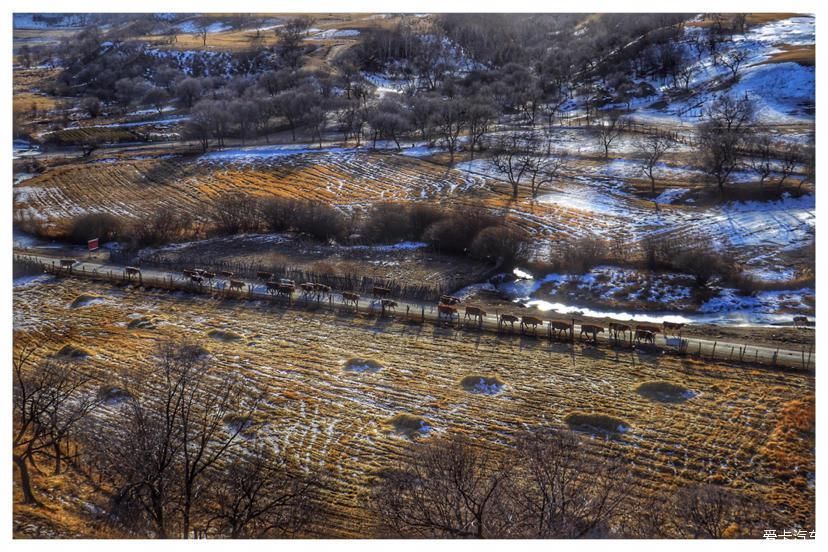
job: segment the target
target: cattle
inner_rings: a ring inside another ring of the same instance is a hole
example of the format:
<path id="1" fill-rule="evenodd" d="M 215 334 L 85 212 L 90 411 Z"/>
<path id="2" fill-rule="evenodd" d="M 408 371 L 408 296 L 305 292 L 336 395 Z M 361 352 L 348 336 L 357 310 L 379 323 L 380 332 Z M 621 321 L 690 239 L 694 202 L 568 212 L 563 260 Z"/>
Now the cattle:
<path id="1" fill-rule="evenodd" d="M 256 274 L 256 275 L 258 279 L 266 282 L 271 281 L 273 277 L 273 274 L 269 272 L 259 271 Z"/>
<path id="2" fill-rule="evenodd" d="M 623 337 L 622 341 L 626 341 L 628 332 L 630 335 L 630 341 L 633 337 L 633 330 L 631 326 L 626 324 L 619 323 L 613 322 L 609 322 L 609 332 L 612 337 L 615 341 L 619 341 L 619 335 L 620 333 Z"/>
<path id="3" fill-rule="evenodd" d="M 663 332 L 666 336 L 669 333 L 671 334 L 669 335 L 681 337 L 681 331 L 685 324 L 683 323 L 676 323 L 665 321 L 662 323 Z"/>
<path id="4" fill-rule="evenodd" d="M 182 272 L 182 277 L 186 280 L 190 280 L 193 276 L 197 275 L 194 270 L 187 269 L 183 269 Z"/>
<path id="5" fill-rule="evenodd" d="M 438 320 L 442 320 L 443 318 L 447 316 L 449 321 L 453 322 L 455 318 L 459 319 L 459 315 L 455 306 L 440 303 L 437 307 L 438 307 Z"/>
<path id="6" fill-rule="evenodd" d="M 316 293 L 316 289 L 315 284 L 309 282 L 305 282 L 300 284 L 299 288 L 300 287 L 302 291 L 302 296 L 306 298 Z"/>
<path id="7" fill-rule="evenodd" d="M 373 286 L 372 292 L 373 298 L 379 298 L 386 297 L 391 294 L 391 289 L 386 287 L 378 286 Z"/>
<path id="8" fill-rule="evenodd" d="M 478 327 L 482 327 L 483 321 L 487 314 L 486 312 L 479 307 L 473 306 L 465 306 L 464 319 L 475 319 Z"/>
<path id="9" fill-rule="evenodd" d="M 605 329 L 604 327 L 598 325 L 588 324 L 582 324 L 581 327 L 580 337 L 583 338 L 585 334 L 587 336 L 587 340 L 591 340 L 593 343 L 597 343 L 597 333 L 604 333 Z"/>
<path id="10" fill-rule="evenodd" d="M 643 343 L 655 344 L 655 332 L 645 329 L 636 329 L 635 335 L 635 339 L 636 343 L 645 342 Z"/>
<path id="11" fill-rule="evenodd" d="M 227 279 L 232 278 L 234 275 L 234 273 L 230 271 L 220 271 L 219 274 L 223 277 Z"/>
<path id="12" fill-rule="evenodd" d="M 61 259 L 60 262 L 59 260 L 61 269 L 65 269 L 69 272 L 71 273 L 74 265 L 77 262 L 73 259 Z"/>
<path id="13" fill-rule="evenodd" d="M 352 292 L 342 292 L 342 299 L 344 304 L 353 304 L 356 310 L 358 308 L 359 301 L 360 297 L 358 293 Z"/>
<path id="14" fill-rule="evenodd" d="M 202 275 L 203 277 L 208 280 L 213 280 L 216 276 L 216 274 L 212 272 L 204 271 L 203 270 Z"/>
<path id="15" fill-rule="evenodd" d="M 810 322 L 807 316 L 794 316 L 793 318 L 793 322 L 795 326 L 795 327 L 800 328 L 805 327 L 810 325 Z"/>
<path id="16" fill-rule="evenodd" d="M 330 286 L 328 285 L 323 284 L 319 283 L 314 284 L 316 292 L 319 296 L 326 295 L 330 295 L 332 290 Z"/>
<path id="17" fill-rule="evenodd" d="M 286 297 L 290 299 L 295 289 L 295 285 L 291 283 L 286 283 L 278 282 L 276 289 L 276 295 Z"/>
<path id="18" fill-rule="evenodd" d="M 461 303 L 461 299 L 453 296 L 447 295 L 441 295 L 439 303 L 449 305 L 456 305 Z"/>
<path id="19" fill-rule="evenodd" d="M 514 324 L 520 320 L 517 316 L 509 314 L 498 315 L 498 328 L 499 330 L 509 322 L 512 333 L 514 330 Z"/>
<path id="20" fill-rule="evenodd" d="M 387 310 L 391 311 L 395 311 L 395 310 L 398 305 L 396 301 L 389 299 L 382 299 L 380 302 L 382 315 L 384 315 Z"/>
<path id="21" fill-rule="evenodd" d="M 135 267 L 131 266 L 127 266 L 126 268 L 125 266 L 125 274 L 127 278 L 127 279 L 131 280 L 133 276 L 138 276 L 136 277 L 141 278 L 141 272 L 140 268 Z"/>
<path id="22" fill-rule="evenodd" d="M 278 292 L 278 288 L 280 284 L 279 282 L 275 281 L 267 281 L 265 284 L 267 293 L 274 295 Z"/>
<path id="23" fill-rule="evenodd" d="M 520 323 L 521 333 L 524 333 L 526 329 L 530 326 L 533 328 L 533 335 L 537 334 L 537 325 L 543 326 L 543 320 L 539 318 L 532 316 L 523 316 Z"/>
<path id="24" fill-rule="evenodd" d="M 646 325 L 638 324 L 640 325 L 636 325 L 636 330 L 641 330 L 650 332 L 654 334 L 656 334 L 660 333 L 661 329 L 657 326 Z"/>
<path id="25" fill-rule="evenodd" d="M 203 277 L 197 274 L 193 274 L 190 278 L 191 283 L 196 284 L 199 286 L 203 285 Z"/>
<path id="26" fill-rule="evenodd" d="M 574 320 L 570 322 L 553 320 L 549 322 L 549 338 L 563 338 L 567 334 L 570 341 L 574 338 Z"/>
<path id="27" fill-rule="evenodd" d="M 229 282 L 229 288 L 232 292 L 234 290 L 238 290 L 240 291 L 244 289 L 245 283 L 244 281 L 236 280 L 232 280 L 232 278 Z"/>

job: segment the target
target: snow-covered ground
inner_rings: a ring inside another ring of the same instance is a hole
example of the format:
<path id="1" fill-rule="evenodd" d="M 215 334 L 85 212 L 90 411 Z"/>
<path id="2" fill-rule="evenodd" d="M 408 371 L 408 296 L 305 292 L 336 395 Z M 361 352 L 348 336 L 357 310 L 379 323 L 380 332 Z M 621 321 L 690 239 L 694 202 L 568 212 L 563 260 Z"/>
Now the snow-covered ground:
<path id="1" fill-rule="evenodd" d="M 743 295 L 731 288 L 715 288 L 716 295 L 691 312 L 686 301 L 691 295 L 690 276 L 675 274 L 643 274 L 633 270 L 616 267 L 600 266 L 582 275 L 548 274 L 536 279 L 521 271 L 520 277 L 498 284 L 497 289 L 512 298 L 514 302 L 563 315 L 578 315 L 594 317 L 609 317 L 617 320 L 656 323 L 668 322 L 687 323 L 712 323 L 732 325 L 762 325 L 790 321 L 793 314 L 813 314 L 813 308 L 805 298 L 815 296 L 815 291 L 810 288 L 791 290 L 758 292 L 754 295 Z M 661 303 L 665 308 L 660 312 L 642 312 L 584 307 L 577 298 L 577 292 L 592 289 L 601 295 L 647 300 Z M 569 286 L 571 299 L 564 302 L 550 298 L 566 293 L 561 286 Z M 642 296 L 645 290 L 650 296 Z"/>
<path id="2" fill-rule="evenodd" d="M 783 51 L 781 45 L 802 46 L 815 44 L 815 17 L 790 17 L 751 28 L 744 36 L 735 35 L 733 41 L 722 44 L 722 54 L 737 51 L 745 53 L 746 58 L 739 72 L 738 82 L 724 91 L 737 98 L 747 94 L 756 104 L 758 122 L 774 124 L 813 122 L 814 117 L 812 109 L 815 101 L 815 67 L 790 62 L 780 63 L 768 62 L 773 55 Z M 729 77 L 729 69 L 720 63 L 715 63 L 711 55 L 706 55 L 693 64 L 694 76 L 691 81 L 691 89 L 696 91 L 690 99 L 673 102 L 664 108 L 641 108 L 635 114 L 635 119 L 677 124 L 698 122 L 704 108 L 713 98 L 722 93 L 715 84 Z M 650 82 L 661 92 L 659 96 L 647 101 L 651 103 L 667 98 L 669 83 Z M 688 26 L 685 31 L 688 38 L 695 34 L 706 34 L 708 29 Z M 695 55 L 688 44 L 682 44 L 690 57 Z"/>

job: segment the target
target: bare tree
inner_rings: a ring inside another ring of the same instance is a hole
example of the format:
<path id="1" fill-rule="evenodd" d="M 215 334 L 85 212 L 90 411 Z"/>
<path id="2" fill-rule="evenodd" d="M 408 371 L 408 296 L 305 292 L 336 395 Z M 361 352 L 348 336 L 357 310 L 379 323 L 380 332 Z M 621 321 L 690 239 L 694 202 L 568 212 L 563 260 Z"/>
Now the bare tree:
<path id="1" fill-rule="evenodd" d="M 773 173 L 775 152 L 772 139 L 767 134 L 760 134 L 747 139 L 749 152 L 747 159 L 746 165 L 755 172 L 760 179 L 759 183 L 760 187 L 768 177 Z"/>
<path id="2" fill-rule="evenodd" d="M 476 101 L 467 106 L 467 113 L 469 132 L 469 147 L 471 159 L 474 159 L 474 154 L 475 148 L 480 148 L 484 137 L 489 131 L 491 127 L 497 120 L 498 113 L 489 103 L 482 101 Z"/>
<path id="3" fill-rule="evenodd" d="M 519 132 L 515 131 L 507 134 L 499 138 L 490 161 L 493 168 L 507 179 L 512 188 L 512 197 L 517 198 L 521 181 L 530 169 L 531 159 L 531 147 L 528 143 L 532 141 Z"/>
<path id="4" fill-rule="evenodd" d="M 558 430 L 541 430 L 524 434 L 519 438 L 515 456 L 510 463 L 514 467 L 509 475 L 508 496 L 513 505 L 511 509 L 516 533 L 523 538 L 563 538 L 604 537 L 613 535 L 612 522 L 627 504 L 632 489 L 630 473 L 619 463 L 588 452 L 574 433 Z"/>
<path id="5" fill-rule="evenodd" d="M 667 151 L 675 147 L 674 142 L 668 137 L 659 133 L 649 134 L 639 141 L 638 146 L 643 158 L 643 164 L 642 169 L 651 181 L 651 192 L 655 195 L 655 169 Z"/>
<path id="6" fill-rule="evenodd" d="M 449 151 L 450 155 L 450 163 L 454 163 L 454 155 L 459 141 L 459 137 L 462 131 L 467 125 L 467 118 L 464 104 L 460 100 L 454 99 L 449 99 L 441 103 L 435 116 L 435 125 L 438 132 Z"/>
<path id="7" fill-rule="evenodd" d="M 191 343 L 163 343 L 158 349 L 156 361 L 146 370 L 133 370 L 125 376 L 123 386 L 128 401 L 116 410 L 116 420 L 108 419 L 86 432 L 86 453 L 93 457 L 108 486 L 113 489 L 111 513 L 122 523 L 139 531 L 149 527 L 158 537 L 167 538 L 176 527 L 184 539 L 189 537 L 196 513 L 200 513 L 204 495 L 211 484 L 210 474 L 238 447 L 243 433 L 250 430 L 252 417 L 257 402 L 249 397 L 238 379 L 232 374 L 213 369 L 203 348 Z"/>
<path id="8" fill-rule="evenodd" d="M 673 502 L 674 527 L 679 535 L 684 538 L 719 539 L 729 537 L 744 537 L 756 535 L 750 529 L 755 528 L 763 514 L 759 504 L 720 486 L 709 484 L 687 486 L 675 494 Z"/>
<path id="9" fill-rule="evenodd" d="M 706 111 L 706 120 L 698 127 L 698 139 L 700 146 L 701 161 L 705 172 L 714 179 L 720 191 L 722 192 L 732 173 L 739 165 L 740 149 L 746 137 L 747 128 L 753 117 L 754 110 L 752 101 L 746 97 L 737 99 L 724 95 L 715 99 Z"/>
<path id="10" fill-rule="evenodd" d="M 732 79 L 736 79 L 739 71 L 747 59 L 748 54 L 746 50 L 737 49 L 731 51 L 726 54 L 719 56 L 719 63 L 724 66 L 730 71 L 730 75 Z"/>
<path id="11" fill-rule="evenodd" d="M 396 535 L 423 538 L 497 538 L 509 535 L 510 519 L 499 510 L 503 503 L 503 485 L 509 470 L 508 465 L 498 460 L 494 454 L 474 445 L 461 437 L 440 438 L 410 450 L 410 457 L 382 473 L 373 494 L 373 505 L 380 518 Z"/>
<path id="12" fill-rule="evenodd" d="M 802 158 L 799 151 L 799 147 L 792 145 L 787 145 L 782 148 L 779 159 L 779 171 L 781 175 L 778 185 L 781 188 L 787 178 L 794 174 Z"/>
<path id="13" fill-rule="evenodd" d="M 527 165 L 526 173 L 531 192 L 533 198 L 537 198 L 543 186 L 554 181 L 566 167 L 566 153 L 562 151 L 556 151 L 548 149 L 544 152 L 536 147 L 526 159 Z"/>
<path id="14" fill-rule="evenodd" d="M 207 497 L 208 526 L 216 524 L 220 533 L 233 538 L 282 538 L 293 535 L 307 526 L 312 519 L 319 517 L 318 499 L 319 483 L 312 475 L 307 475 L 291 468 L 285 458 L 268 452 L 264 447 L 260 446 L 254 450 L 236 457 L 219 471 L 210 484 Z"/>
<path id="15" fill-rule="evenodd" d="M 32 343 L 25 342 L 17 345 L 13 358 L 13 461 L 18 470 L 25 503 L 40 505 L 32 490 L 29 466 L 36 467 L 37 458 L 45 455 L 54 460 L 54 473 L 60 473 L 66 445 L 76 427 L 98 404 L 94 395 L 89 393 L 87 387 L 92 378 L 61 362 L 48 358 L 35 363 L 36 346 Z"/>
<path id="16" fill-rule="evenodd" d="M 616 112 L 612 112 L 600 122 L 602 123 L 595 126 L 597 136 L 605 154 L 605 159 L 608 159 L 609 149 L 612 143 L 622 134 L 622 130 L 619 124 L 620 118 L 620 114 Z"/>

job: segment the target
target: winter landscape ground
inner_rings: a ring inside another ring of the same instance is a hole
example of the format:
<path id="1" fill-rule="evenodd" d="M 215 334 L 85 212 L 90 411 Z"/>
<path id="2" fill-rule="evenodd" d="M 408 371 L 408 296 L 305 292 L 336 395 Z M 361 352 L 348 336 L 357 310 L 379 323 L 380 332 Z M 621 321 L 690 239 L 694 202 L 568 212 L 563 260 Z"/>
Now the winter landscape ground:
<path id="1" fill-rule="evenodd" d="M 209 537 L 761 538 L 767 528 L 810 536 L 815 527 L 815 17 L 808 14 L 314 14 L 14 14 L 13 114 L 15 537 L 64 538 Z"/>

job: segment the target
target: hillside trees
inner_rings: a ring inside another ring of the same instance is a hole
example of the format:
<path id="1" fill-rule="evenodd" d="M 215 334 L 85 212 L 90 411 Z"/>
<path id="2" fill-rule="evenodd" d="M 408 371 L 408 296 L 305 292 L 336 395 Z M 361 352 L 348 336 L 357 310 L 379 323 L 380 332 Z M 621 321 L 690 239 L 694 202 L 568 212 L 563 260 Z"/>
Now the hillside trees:
<path id="1" fill-rule="evenodd" d="M 749 124 L 753 120 L 754 112 L 753 102 L 748 97 L 734 98 L 725 94 L 716 98 L 707 109 L 705 121 L 700 125 L 697 132 L 703 169 L 714 181 L 722 193 L 733 171 L 740 165 L 740 150 L 747 136 Z"/>

